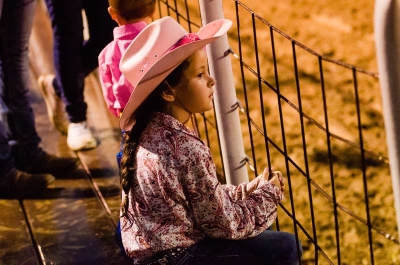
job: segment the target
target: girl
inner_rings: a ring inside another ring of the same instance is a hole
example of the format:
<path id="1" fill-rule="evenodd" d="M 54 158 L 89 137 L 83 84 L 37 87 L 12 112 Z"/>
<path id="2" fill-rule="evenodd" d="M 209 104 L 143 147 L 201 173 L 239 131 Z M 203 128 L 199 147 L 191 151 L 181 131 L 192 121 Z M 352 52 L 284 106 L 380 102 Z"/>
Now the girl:
<path id="1" fill-rule="evenodd" d="M 135 88 L 122 114 L 120 121 L 121 128 L 128 132 L 125 140 L 123 157 L 121 162 L 122 194 L 121 218 L 122 238 L 126 254 L 134 259 L 135 264 L 201 264 L 205 265 L 242 264 L 282 264 L 287 265 L 298 264 L 301 253 L 301 247 L 292 234 L 267 230 L 276 218 L 278 203 L 283 199 L 284 179 L 279 171 L 270 172 L 266 169 L 264 173 L 249 183 L 243 183 L 237 186 L 220 184 L 217 179 L 215 167 L 209 148 L 186 125 L 193 113 L 202 113 L 213 108 L 213 87 L 216 81 L 209 75 L 206 52 L 203 47 L 225 33 L 231 27 L 231 21 L 223 19 L 215 21 L 205 26 L 196 34 L 188 34 L 176 21 L 169 17 L 165 17 L 150 24 L 134 40 L 123 55 L 120 66 L 122 72 Z"/>

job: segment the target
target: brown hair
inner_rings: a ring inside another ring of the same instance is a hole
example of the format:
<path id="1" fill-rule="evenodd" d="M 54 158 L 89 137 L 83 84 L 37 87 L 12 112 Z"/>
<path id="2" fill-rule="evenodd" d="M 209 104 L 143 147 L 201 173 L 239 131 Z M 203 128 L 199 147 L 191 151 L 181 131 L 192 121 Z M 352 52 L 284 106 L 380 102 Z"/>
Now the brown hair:
<path id="1" fill-rule="evenodd" d="M 128 21 L 147 17 L 151 16 L 154 12 L 155 10 L 156 0 L 108 0 L 110 6 L 124 19 Z"/>
<path id="2" fill-rule="evenodd" d="M 189 67 L 191 57 L 189 57 L 184 61 L 166 77 L 165 82 L 160 83 L 157 87 L 141 105 L 135 112 L 135 116 L 136 122 L 131 131 L 125 132 L 123 138 L 123 155 L 121 161 L 120 169 L 121 184 L 122 188 L 125 193 L 125 196 L 122 201 L 121 208 L 121 217 L 125 217 L 132 222 L 133 214 L 128 212 L 129 204 L 128 195 L 131 189 L 135 185 L 136 173 L 136 153 L 140 138 L 143 132 L 147 126 L 151 116 L 155 112 L 159 112 L 163 111 L 164 101 L 161 96 L 162 91 L 168 88 L 167 84 L 171 86 L 175 86 L 182 82 L 187 82 L 183 74 L 185 70 Z M 133 193 L 132 195 L 132 200 L 135 200 Z"/>

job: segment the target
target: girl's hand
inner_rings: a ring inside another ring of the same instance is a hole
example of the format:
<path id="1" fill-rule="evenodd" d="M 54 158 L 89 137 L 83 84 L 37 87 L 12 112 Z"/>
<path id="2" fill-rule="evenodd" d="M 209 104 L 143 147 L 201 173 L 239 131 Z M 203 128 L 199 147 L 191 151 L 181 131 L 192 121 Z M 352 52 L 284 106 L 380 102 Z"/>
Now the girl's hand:
<path id="1" fill-rule="evenodd" d="M 285 179 L 280 171 L 273 171 L 273 167 L 272 169 L 271 167 L 272 173 L 269 172 L 268 168 L 266 168 L 263 173 L 263 177 L 266 181 L 267 180 L 275 185 L 280 189 L 282 193 L 285 191 Z"/>

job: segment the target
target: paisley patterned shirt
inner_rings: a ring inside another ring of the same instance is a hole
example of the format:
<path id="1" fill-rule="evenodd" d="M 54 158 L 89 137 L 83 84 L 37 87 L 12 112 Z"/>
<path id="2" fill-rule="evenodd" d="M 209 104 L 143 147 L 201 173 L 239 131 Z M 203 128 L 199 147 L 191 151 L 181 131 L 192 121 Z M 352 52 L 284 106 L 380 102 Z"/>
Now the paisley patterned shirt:
<path id="1" fill-rule="evenodd" d="M 132 258 L 141 259 L 152 255 L 160 251 L 177 247 L 185 247 L 196 243 L 207 235 L 211 237 L 231 239 L 242 239 L 258 235 L 271 225 L 276 217 L 278 203 L 283 199 L 283 195 L 278 187 L 259 176 L 248 183 L 243 183 L 237 186 L 220 184 L 217 178 L 215 165 L 208 147 L 196 136 L 194 132 L 172 117 L 161 113 L 156 113 L 143 133 L 139 143 L 137 154 L 137 177 L 128 195 L 130 200 L 129 211 L 132 216 L 131 221 L 125 218 L 121 218 L 122 239 L 127 254 Z"/>

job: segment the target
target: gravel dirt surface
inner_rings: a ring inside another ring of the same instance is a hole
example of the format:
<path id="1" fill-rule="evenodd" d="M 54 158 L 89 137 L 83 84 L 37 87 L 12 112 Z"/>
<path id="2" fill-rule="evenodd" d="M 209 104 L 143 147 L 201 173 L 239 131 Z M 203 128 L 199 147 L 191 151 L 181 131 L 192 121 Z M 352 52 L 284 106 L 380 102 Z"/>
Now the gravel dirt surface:
<path id="1" fill-rule="evenodd" d="M 387 159 L 387 149 L 376 60 L 374 36 L 374 1 L 347 1 L 343 0 L 301 1 L 288 0 L 259 2 L 250 0 L 243 0 L 244 4 L 252 11 L 295 40 L 325 58 L 336 60 L 363 70 L 368 74 L 357 73 L 358 95 L 354 91 L 353 70 L 323 61 L 329 127 L 330 132 L 347 140 L 350 145 L 331 137 L 332 166 L 330 168 L 326 134 L 315 126 L 314 121 L 325 126 L 325 119 L 322 105 L 321 80 L 317 57 L 299 46 L 295 46 L 303 112 L 313 119 L 305 121 L 305 134 L 308 168 L 306 168 L 298 112 L 287 104 L 282 104 L 287 150 L 290 157 L 303 169 L 308 170 L 311 178 L 324 192 L 311 188 L 317 242 L 334 265 L 339 263 L 337 251 L 340 247 L 340 263 L 349 265 L 368 264 L 390 265 L 400 264 L 400 246 L 375 231 L 377 230 L 398 237 L 390 174 Z M 274 32 L 278 74 L 281 93 L 294 105 L 299 106 L 294 71 L 292 42 Z M 245 63 L 256 70 L 253 26 L 249 10 L 241 6 L 236 9 L 234 1 L 224 0 L 224 15 L 236 22 L 236 14 L 239 14 L 240 31 L 242 46 L 241 52 Z M 310 198 L 306 181 L 293 166 L 289 166 L 296 218 L 312 236 Z M 256 20 L 260 73 L 267 82 L 276 86 L 270 42 L 271 37 L 269 29 L 260 19 Z M 263 88 L 264 112 L 266 116 L 268 135 L 278 146 L 282 146 L 282 135 L 276 95 Z M 258 81 L 248 71 L 244 69 L 245 83 L 249 105 L 247 109 L 255 122 L 262 128 L 259 100 Z M 331 201 L 321 194 L 325 192 L 330 197 L 335 196 L 339 204 L 362 220 L 366 220 L 366 203 L 368 199 L 371 224 L 376 230 L 372 230 L 373 264 L 370 252 L 367 226 L 341 210 L 335 211 Z M 258 173 L 267 165 L 263 136 L 252 130 Z M 299 231 L 304 247 L 304 264 L 314 264 L 316 260 L 314 245 Z M 245 102 L 240 64 L 234 61 L 235 83 L 239 99 Z M 361 153 L 357 148 L 350 147 L 353 142 L 358 146 L 360 141 L 358 117 L 361 121 L 364 148 L 368 151 L 365 155 L 366 167 L 365 176 L 362 172 Z M 287 173 L 282 155 L 271 150 L 271 163 L 275 168 Z M 279 214 L 279 221 L 282 231 L 292 231 L 293 223 L 282 210 Z M 251 155 L 250 137 L 246 119 L 241 115 L 247 155 Z M 230 43 L 235 53 L 240 54 L 236 40 L 237 28 L 236 23 L 230 33 Z M 288 193 L 287 199 L 283 204 L 290 212 L 291 207 Z M 318 264 L 330 264 L 319 254 Z M 356 99 L 360 102 L 360 117 L 357 116 Z M 337 234 L 335 234 L 335 214 L 337 218 Z M 368 190 L 366 199 L 364 189 Z"/>

